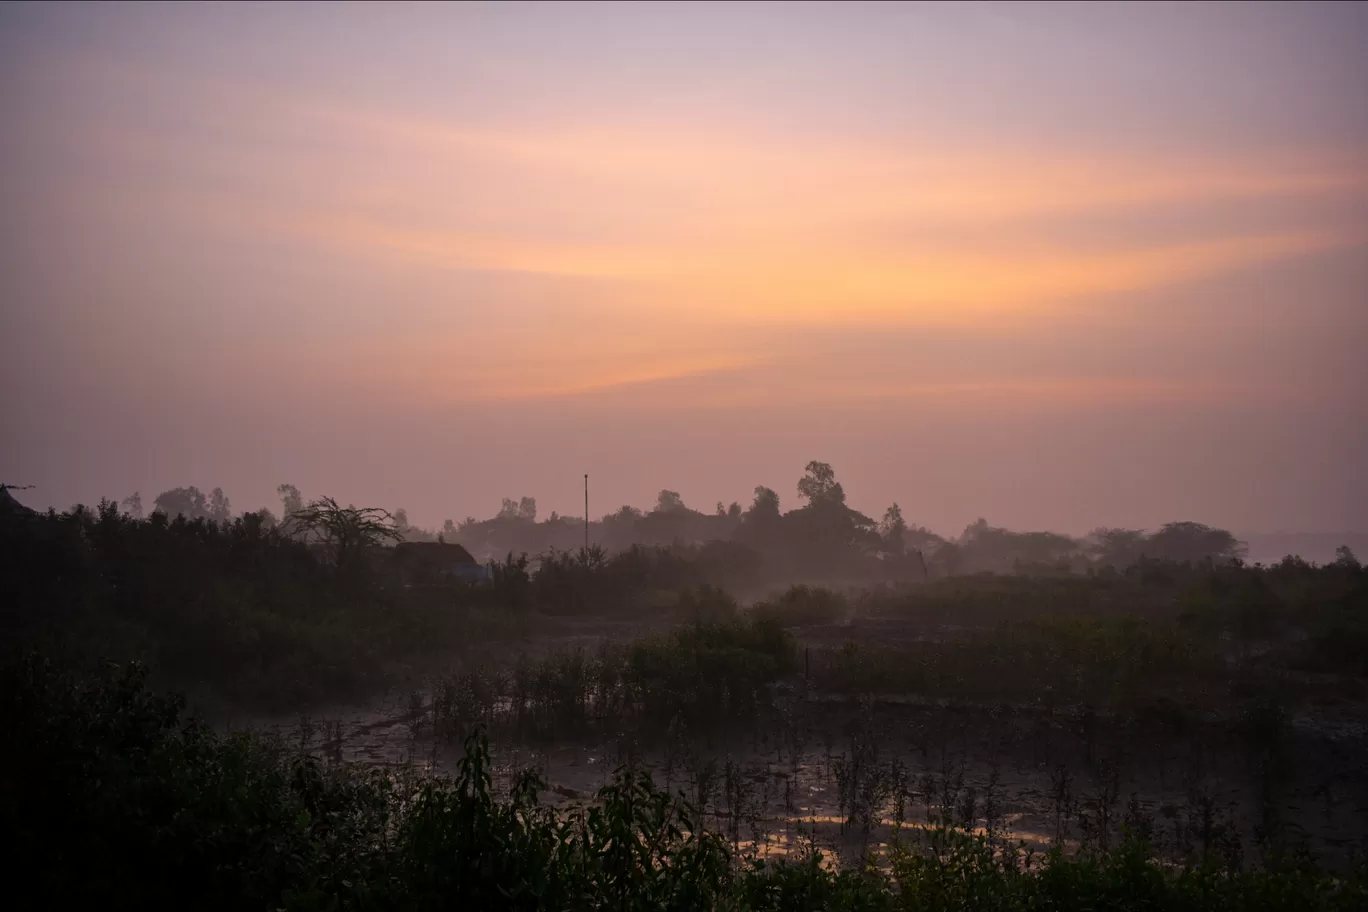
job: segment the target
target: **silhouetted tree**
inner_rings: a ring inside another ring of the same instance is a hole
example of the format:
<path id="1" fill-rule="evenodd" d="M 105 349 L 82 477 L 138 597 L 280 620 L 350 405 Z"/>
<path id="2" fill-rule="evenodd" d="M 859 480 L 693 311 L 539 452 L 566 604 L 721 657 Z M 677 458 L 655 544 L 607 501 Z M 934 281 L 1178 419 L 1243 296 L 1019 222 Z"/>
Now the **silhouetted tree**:
<path id="1" fill-rule="evenodd" d="M 500 511 L 496 518 L 505 522 L 519 520 L 527 522 L 536 522 L 537 508 L 535 498 L 524 496 L 517 500 L 506 497 L 502 499 Z"/>
<path id="2" fill-rule="evenodd" d="M 277 492 L 282 501 L 282 521 L 287 520 L 294 514 L 303 509 L 304 503 L 298 488 L 292 484 L 284 483 L 277 486 Z"/>
<path id="3" fill-rule="evenodd" d="M 640 510 L 629 505 L 624 505 L 615 512 L 604 516 L 600 522 L 604 541 L 608 547 L 615 549 L 627 548 L 636 541 L 635 531 L 636 523 L 644 516 Z"/>
<path id="4" fill-rule="evenodd" d="M 980 518 L 966 528 L 958 541 L 962 570 L 969 572 L 1037 571 L 1043 568 L 1054 570 L 1066 569 L 1066 564 L 1081 553 L 1081 544 L 1068 536 L 1050 532 L 1017 532 L 989 525 L 985 519 Z"/>
<path id="5" fill-rule="evenodd" d="M 1143 557 L 1148 537 L 1144 531 L 1120 528 L 1099 528 L 1091 534 L 1093 555 L 1101 565 L 1122 568 L 1133 565 Z"/>
<path id="6" fill-rule="evenodd" d="M 123 500 L 121 504 L 124 511 L 133 519 L 140 519 L 144 518 L 144 512 L 140 492 L 136 491 Z"/>
<path id="7" fill-rule="evenodd" d="M 208 511 L 208 501 L 205 495 L 195 486 L 173 488 L 158 495 L 154 502 L 154 510 L 172 518 L 182 516 L 190 520 L 206 518 Z"/>
<path id="8" fill-rule="evenodd" d="M 396 527 L 393 516 L 385 510 L 374 508 L 343 507 L 329 496 L 311 502 L 288 518 L 287 523 L 291 530 L 299 532 L 321 546 L 326 557 L 339 569 L 351 571 L 358 568 L 365 552 L 388 541 L 399 541 L 403 539 L 402 532 Z"/>
<path id="9" fill-rule="evenodd" d="M 1158 559 L 1185 562 L 1211 560 L 1224 562 L 1242 558 L 1245 552 L 1244 546 L 1229 531 L 1189 521 L 1167 523 L 1147 541 L 1146 548 L 1147 555 Z"/>
<path id="10" fill-rule="evenodd" d="M 780 499 L 776 492 L 764 486 L 757 486 L 754 490 L 754 497 L 753 502 L 747 514 L 748 518 L 776 519 L 780 518 Z"/>
<path id="11" fill-rule="evenodd" d="M 679 493 L 671 490 L 661 490 L 658 496 L 655 508 L 655 512 L 664 512 L 681 511 L 687 509 Z"/>
<path id="12" fill-rule="evenodd" d="M 905 553 L 906 544 L 904 538 L 907 531 L 907 524 L 904 519 L 899 505 L 895 502 L 887 509 L 881 522 L 878 530 L 887 550 L 894 554 L 901 555 Z"/>
<path id="13" fill-rule="evenodd" d="M 832 467 L 826 463 L 812 461 L 807 464 L 805 476 L 798 481 L 797 488 L 800 497 L 808 500 L 810 504 L 825 502 L 845 504 L 845 494 L 841 485 L 836 481 Z"/>
<path id="14" fill-rule="evenodd" d="M 231 506 L 221 487 L 215 487 L 209 496 L 206 507 L 206 518 L 217 523 L 223 523 L 230 522 L 232 518 Z"/>

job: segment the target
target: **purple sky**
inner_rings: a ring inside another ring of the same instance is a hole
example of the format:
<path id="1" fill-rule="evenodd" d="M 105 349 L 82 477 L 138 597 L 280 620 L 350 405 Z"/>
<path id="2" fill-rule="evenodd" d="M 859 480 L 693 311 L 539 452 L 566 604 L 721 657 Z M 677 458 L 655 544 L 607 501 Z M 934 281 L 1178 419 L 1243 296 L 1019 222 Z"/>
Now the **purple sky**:
<path id="1" fill-rule="evenodd" d="M 408 512 L 421 525 L 495 512 L 502 496 L 535 495 L 543 511 L 579 512 L 583 472 L 592 474 L 595 515 L 672 487 L 701 509 L 773 486 L 789 506 L 807 460 L 831 461 L 854 506 L 874 515 L 896 499 L 910 520 L 950 534 L 972 521 L 1073 532 L 1194 518 L 1239 531 L 1368 529 L 1368 89 L 1366 5 L 492 4 L 459 5 L 5 5 L 0 14 L 0 285 L 6 353 L 0 364 L 0 482 L 37 485 L 25 502 L 59 506 L 188 484 L 224 487 L 239 510 L 275 504 L 275 484 Z"/>

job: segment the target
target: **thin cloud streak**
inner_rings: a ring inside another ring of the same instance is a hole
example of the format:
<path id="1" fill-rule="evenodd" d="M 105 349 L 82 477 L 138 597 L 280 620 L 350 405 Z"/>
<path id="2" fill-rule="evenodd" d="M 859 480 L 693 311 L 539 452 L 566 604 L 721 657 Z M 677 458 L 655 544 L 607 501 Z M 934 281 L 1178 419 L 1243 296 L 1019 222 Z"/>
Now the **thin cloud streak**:
<path id="1" fill-rule="evenodd" d="M 101 495 L 182 482 L 163 473 L 222 470 L 269 495 L 285 471 L 337 485 L 391 468 L 402 440 L 407 503 L 421 517 L 420 502 L 461 464 L 447 497 L 477 496 L 587 471 L 632 475 L 609 499 L 675 484 L 740 491 L 780 481 L 811 458 L 831 459 L 870 502 L 933 497 L 905 479 L 934 477 L 944 516 L 994 490 L 1027 522 L 1122 523 L 1171 503 L 1225 505 L 1205 519 L 1251 527 L 1289 511 L 1338 523 L 1368 500 L 1351 451 L 1363 440 L 1368 239 L 1368 150 L 1361 10 L 1347 6 L 1084 7 L 887 5 L 467 6 L 349 6 L 321 19 L 312 6 L 1 8 L 0 283 L 16 348 L 1 368 L 0 412 L 15 415 L 3 453 L 15 473 L 63 492 L 78 475 Z M 1106 501 L 1064 496 L 1077 476 L 1139 478 L 1135 462 L 1175 466 Z M 1027 453 L 1058 481 L 1052 498 L 1022 490 L 1003 451 Z M 573 455 L 543 453 L 547 427 L 574 444 Z"/>

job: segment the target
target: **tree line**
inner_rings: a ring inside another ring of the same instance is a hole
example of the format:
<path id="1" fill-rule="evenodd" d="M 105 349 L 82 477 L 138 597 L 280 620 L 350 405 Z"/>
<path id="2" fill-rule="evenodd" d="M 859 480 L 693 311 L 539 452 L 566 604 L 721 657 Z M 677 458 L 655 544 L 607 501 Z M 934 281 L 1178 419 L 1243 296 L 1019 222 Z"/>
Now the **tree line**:
<path id="1" fill-rule="evenodd" d="M 588 523 L 588 544 L 613 554 L 638 546 L 697 549 L 708 543 L 728 542 L 757 556 L 776 574 L 827 580 L 877 578 L 911 581 L 979 572 L 1082 572 L 1090 568 L 1124 568 L 1145 559 L 1184 562 L 1234 562 L 1245 557 L 1246 547 L 1229 531 L 1193 521 L 1173 521 L 1156 530 L 1100 527 L 1082 538 L 1049 531 L 1018 531 L 992 525 L 981 517 L 957 535 L 943 536 L 907 520 L 899 503 L 891 503 L 878 520 L 850 507 L 831 464 L 812 460 L 796 483 L 797 505 L 785 512 L 777 491 L 758 485 L 749 504 L 718 502 L 711 511 L 688 506 L 678 492 L 663 488 L 649 510 L 627 504 Z M 424 529 L 409 522 L 407 509 L 365 511 L 370 537 L 377 541 L 442 541 L 462 544 L 480 561 L 581 551 L 586 541 L 584 518 L 552 514 L 541 519 L 535 497 L 504 497 L 498 513 L 485 519 L 446 520 L 441 529 Z M 326 498 L 306 503 L 297 486 L 281 484 L 279 516 L 267 508 L 256 512 L 265 526 L 347 546 L 346 508 Z M 192 485 L 164 491 L 154 499 L 153 512 L 226 523 L 233 515 L 228 497 L 217 486 L 207 495 Z M 122 502 L 122 509 L 135 518 L 143 516 L 142 498 L 136 492 Z"/>

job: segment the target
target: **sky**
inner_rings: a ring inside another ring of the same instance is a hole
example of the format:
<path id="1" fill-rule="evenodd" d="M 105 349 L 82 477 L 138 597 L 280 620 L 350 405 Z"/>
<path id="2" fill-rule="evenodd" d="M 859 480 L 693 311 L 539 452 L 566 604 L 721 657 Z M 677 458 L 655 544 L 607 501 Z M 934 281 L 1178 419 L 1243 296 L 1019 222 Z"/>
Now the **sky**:
<path id="1" fill-rule="evenodd" d="M 222 486 L 239 510 L 277 504 L 278 482 L 361 505 L 404 507 L 419 526 L 495 513 L 503 496 L 536 496 L 542 512 L 580 513 L 587 472 L 594 516 L 671 488 L 705 511 L 767 485 L 797 507 L 795 484 L 808 460 L 831 462 L 853 506 L 876 516 L 896 500 L 910 521 L 950 534 L 981 516 L 998 525 L 1079 533 L 1100 525 L 1150 528 L 1181 518 L 1242 530 L 1352 531 L 1368 528 L 1368 4 L 279 4 L 0 6 L 0 483 L 33 485 L 24 502 L 59 508 L 183 485 Z"/>

